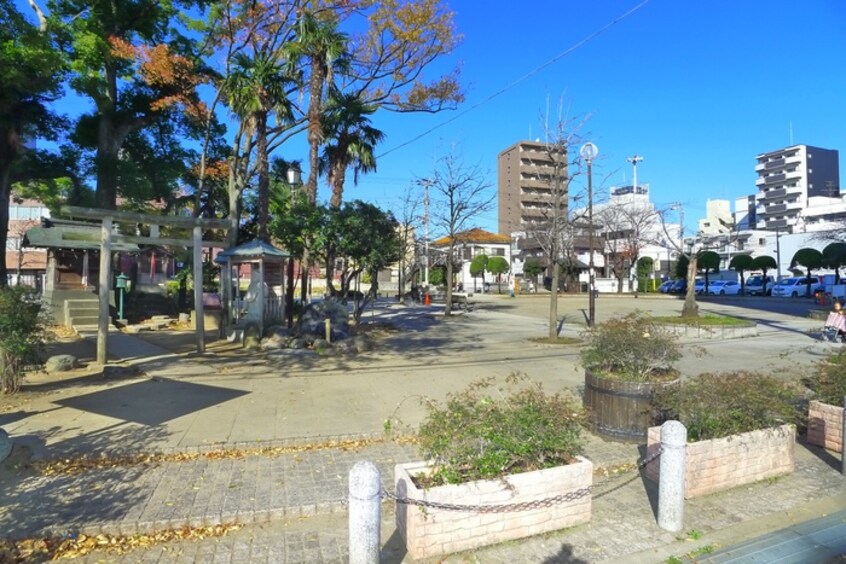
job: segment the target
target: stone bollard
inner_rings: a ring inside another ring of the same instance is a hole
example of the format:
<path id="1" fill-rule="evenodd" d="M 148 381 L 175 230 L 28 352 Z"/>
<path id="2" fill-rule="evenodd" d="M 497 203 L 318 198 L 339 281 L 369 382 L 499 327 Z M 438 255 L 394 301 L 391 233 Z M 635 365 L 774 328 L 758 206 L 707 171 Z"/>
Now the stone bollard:
<path id="1" fill-rule="evenodd" d="M 846 476 L 846 396 L 844 396 L 843 404 L 844 406 L 842 419 L 841 432 L 841 474 Z"/>
<path id="2" fill-rule="evenodd" d="M 687 433 L 685 426 L 677 421 L 667 421 L 661 427 L 661 443 L 662 451 L 660 459 L 658 513 L 658 524 L 662 529 L 672 532 L 682 531 L 683 525 L 685 482 L 685 468 Z"/>
<path id="3" fill-rule="evenodd" d="M 379 469 L 372 461 L 360 461 L 350 470 L 349 478 L 349 564 L 378 564 L 380 559 L 381 495 L 381 483 Z"/>

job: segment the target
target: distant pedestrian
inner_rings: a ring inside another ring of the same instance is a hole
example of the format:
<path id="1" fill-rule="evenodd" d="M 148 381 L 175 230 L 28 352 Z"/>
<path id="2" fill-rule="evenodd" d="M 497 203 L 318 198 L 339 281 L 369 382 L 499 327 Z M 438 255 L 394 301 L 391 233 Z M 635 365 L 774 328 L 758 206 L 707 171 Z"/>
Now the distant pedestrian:
<path id="1" fill-rule="evenodd" d="M 846 339 L 846 316 L 839 301 L 834 299 L 833 307 L 826 320 L 823 331 L 823 339 L 835 342 L 844 342 Z"/>

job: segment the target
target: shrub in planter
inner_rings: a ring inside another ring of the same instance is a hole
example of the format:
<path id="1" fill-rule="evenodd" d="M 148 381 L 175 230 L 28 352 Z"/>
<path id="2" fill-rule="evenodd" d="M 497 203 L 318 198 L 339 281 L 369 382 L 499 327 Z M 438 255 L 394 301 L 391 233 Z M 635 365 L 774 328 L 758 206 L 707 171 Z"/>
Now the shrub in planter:
<path id="1" fill-rule="evenodd" d="M 656 394 L 655 402 L 667 418 L 679 420 L 688 429 L 688 444 L 686 448 L 685 497 L 691 498 L 792 472 L 794 468 L 795 423 L 800 419 L 799 401 L 800 391 L 795 384 L 770 376 L 748 372 L 735 372 L 724 374 L 708 374 L 689 379 L 676 388 L 662 390 Z M 647 457 L 660 445 L 660 427 L 649 429 Z M 661 461 L 659 457 L 647 467 L 647 477 L 657 480 Z"/>
<path id="2" fill-rule="evenodd" d="M 804 382 L 812 392 L 813 401 L 810 402 L 808 411 L 807 438 L 808 442 L 838 452 L 842 451 L 843 440 L 842 433 L 843 399 L 846 394 L 846 352 L 840 351 L 817 364 L 815 371 Z"/>
<path id="3" fill-rule="evenodd" d="M 689 442 L 727 437 L 736 434 L 788 424 L 795 424 L 802 420 L 799 402 L 801 391 L 796 384 L 779 378 L 754 372 L 738 371 L 729 373 L 705 374 L 688 379 L 681 385 L 656 391 L 654 402 L 663 420 L 676 419 L 686 425 Z"/>
<path id="4" fill-rule="evenodd" d="M 425 481 L 428 486 L 460 483 L 474 480 L 499 478 L 506 475 L 563 465 L 572 462 L 582 449 L 583 411 L 572 396 L 559 394 L 546 394 L 540 385 L 528 383 L 524 377 L 513 375 L 507 379 L 508 390 L 491 390 L 493 383 L 492 379 L 476 382 L 461 392 L 449 395 L 444 404 L 429 402 L 428 415 L 418 430 L 418 439 L 421 452 L 426 460 L 432 461 L 433 469 Z"/>
<path id="5" fill-rule="evenodd" d="M 396 495 L 432 503 L 459 505 L 466 509 L 451 511 L 431 505 L 417 508 L 401 503 L 397 505 L 396 522 L 410 556 L 415 559 L 429 557 L 561 529 L 590 521 L 591 507 L 592 463 L 579 456 L 581 449 L 582 411 L 575 399 L 561 394 L 548 395 L 537 385 L 518 385 L 522 378 L 511 376 L 507 390 L 494 389 L 491 380 L 476 383 L 459 393 L 450 395 L 444 403 L 428 403 L 428 416 L 419 428 L 418 441 L 426 462 L 397 465 L 395 473 Z M 482 507 L 503 504 L 529 504 L 520 510 L 485 512 Z M 534 502 L 557 499 L 554 503 L 535 507 Z"/>
<path id="6" fill-rule="evenodd" d="M 681 356 L 676 335 L 656 323 L 649 317 L 638 312 L 604 322 L 583 334 L 586 344 L 580 353 L 585 372 L 585 387 L 584 404 L 588 411 L 593 430 L 604 437 L 618 440 L 640 442 L 645 441 L 647 428 L 653 423 L 651 399 L 655 389 L 678 383 L 678 373 L 672 366 Z"/>

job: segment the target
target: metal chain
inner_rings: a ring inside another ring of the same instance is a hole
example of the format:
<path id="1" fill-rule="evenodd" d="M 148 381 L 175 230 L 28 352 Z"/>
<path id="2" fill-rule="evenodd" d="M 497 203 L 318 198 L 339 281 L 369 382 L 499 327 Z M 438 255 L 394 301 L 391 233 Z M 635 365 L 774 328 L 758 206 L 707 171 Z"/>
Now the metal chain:
<path id="1" fill-rule="evenodd" d="M 496 513 L 524 511 L 550 507 L 563 503 L 571 502 L 589 495 L 596 486 L 590 486 L 563 494 L 532 501 L 507 504 L 475 505 L 468 505 L 444 503 L 398 496 L 383 488 L 382 493 L 383 498 L 390 499 L 402 504 L 448 511 L 487 513 Z M 626 472 L 643 469 L 662 454 L 661 446 L 653 453 L 638 463 L 630 470 Z M 637 474 L 628 481 L 612 489 L 592 497 L 596 498 L 612 492 L 637 478 Z M 608 478 L 618 478 L 622 474 Z"/>
<path id="2" fill-rule="evenodd" d="M 383 489 L 383 495 L 389 499 L 393 499 L 398 503 L 448 511 L 474 512 L 481 513 L 498 513 L 523 511 L 551 507 L 560 503 L 570 502 L 590 494 L 592 487 L 588 487 L 543 499 L 517 503 L 489 505 L 467 505 L 443 503 L 397 496 Z"/>

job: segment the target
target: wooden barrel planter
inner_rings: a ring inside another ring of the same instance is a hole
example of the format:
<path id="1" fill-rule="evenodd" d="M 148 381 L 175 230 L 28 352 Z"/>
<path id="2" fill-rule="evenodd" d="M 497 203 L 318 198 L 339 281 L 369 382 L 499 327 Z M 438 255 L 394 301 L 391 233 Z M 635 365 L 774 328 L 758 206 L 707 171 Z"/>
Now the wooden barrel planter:
<path id="1" fill-rule="evenodd" d="M 658 389 L 668 386 L 678 385 L 679 379 L 657 383 L 634 382 L 596 376 L 586 369 L 585 376 L 584 405 L 587 410 L 593 432 L 607 439 L 625 442 L 645 443 L 647 438 L 647 429 L 653 425 L 652 402 L 653 393 Z"/>

